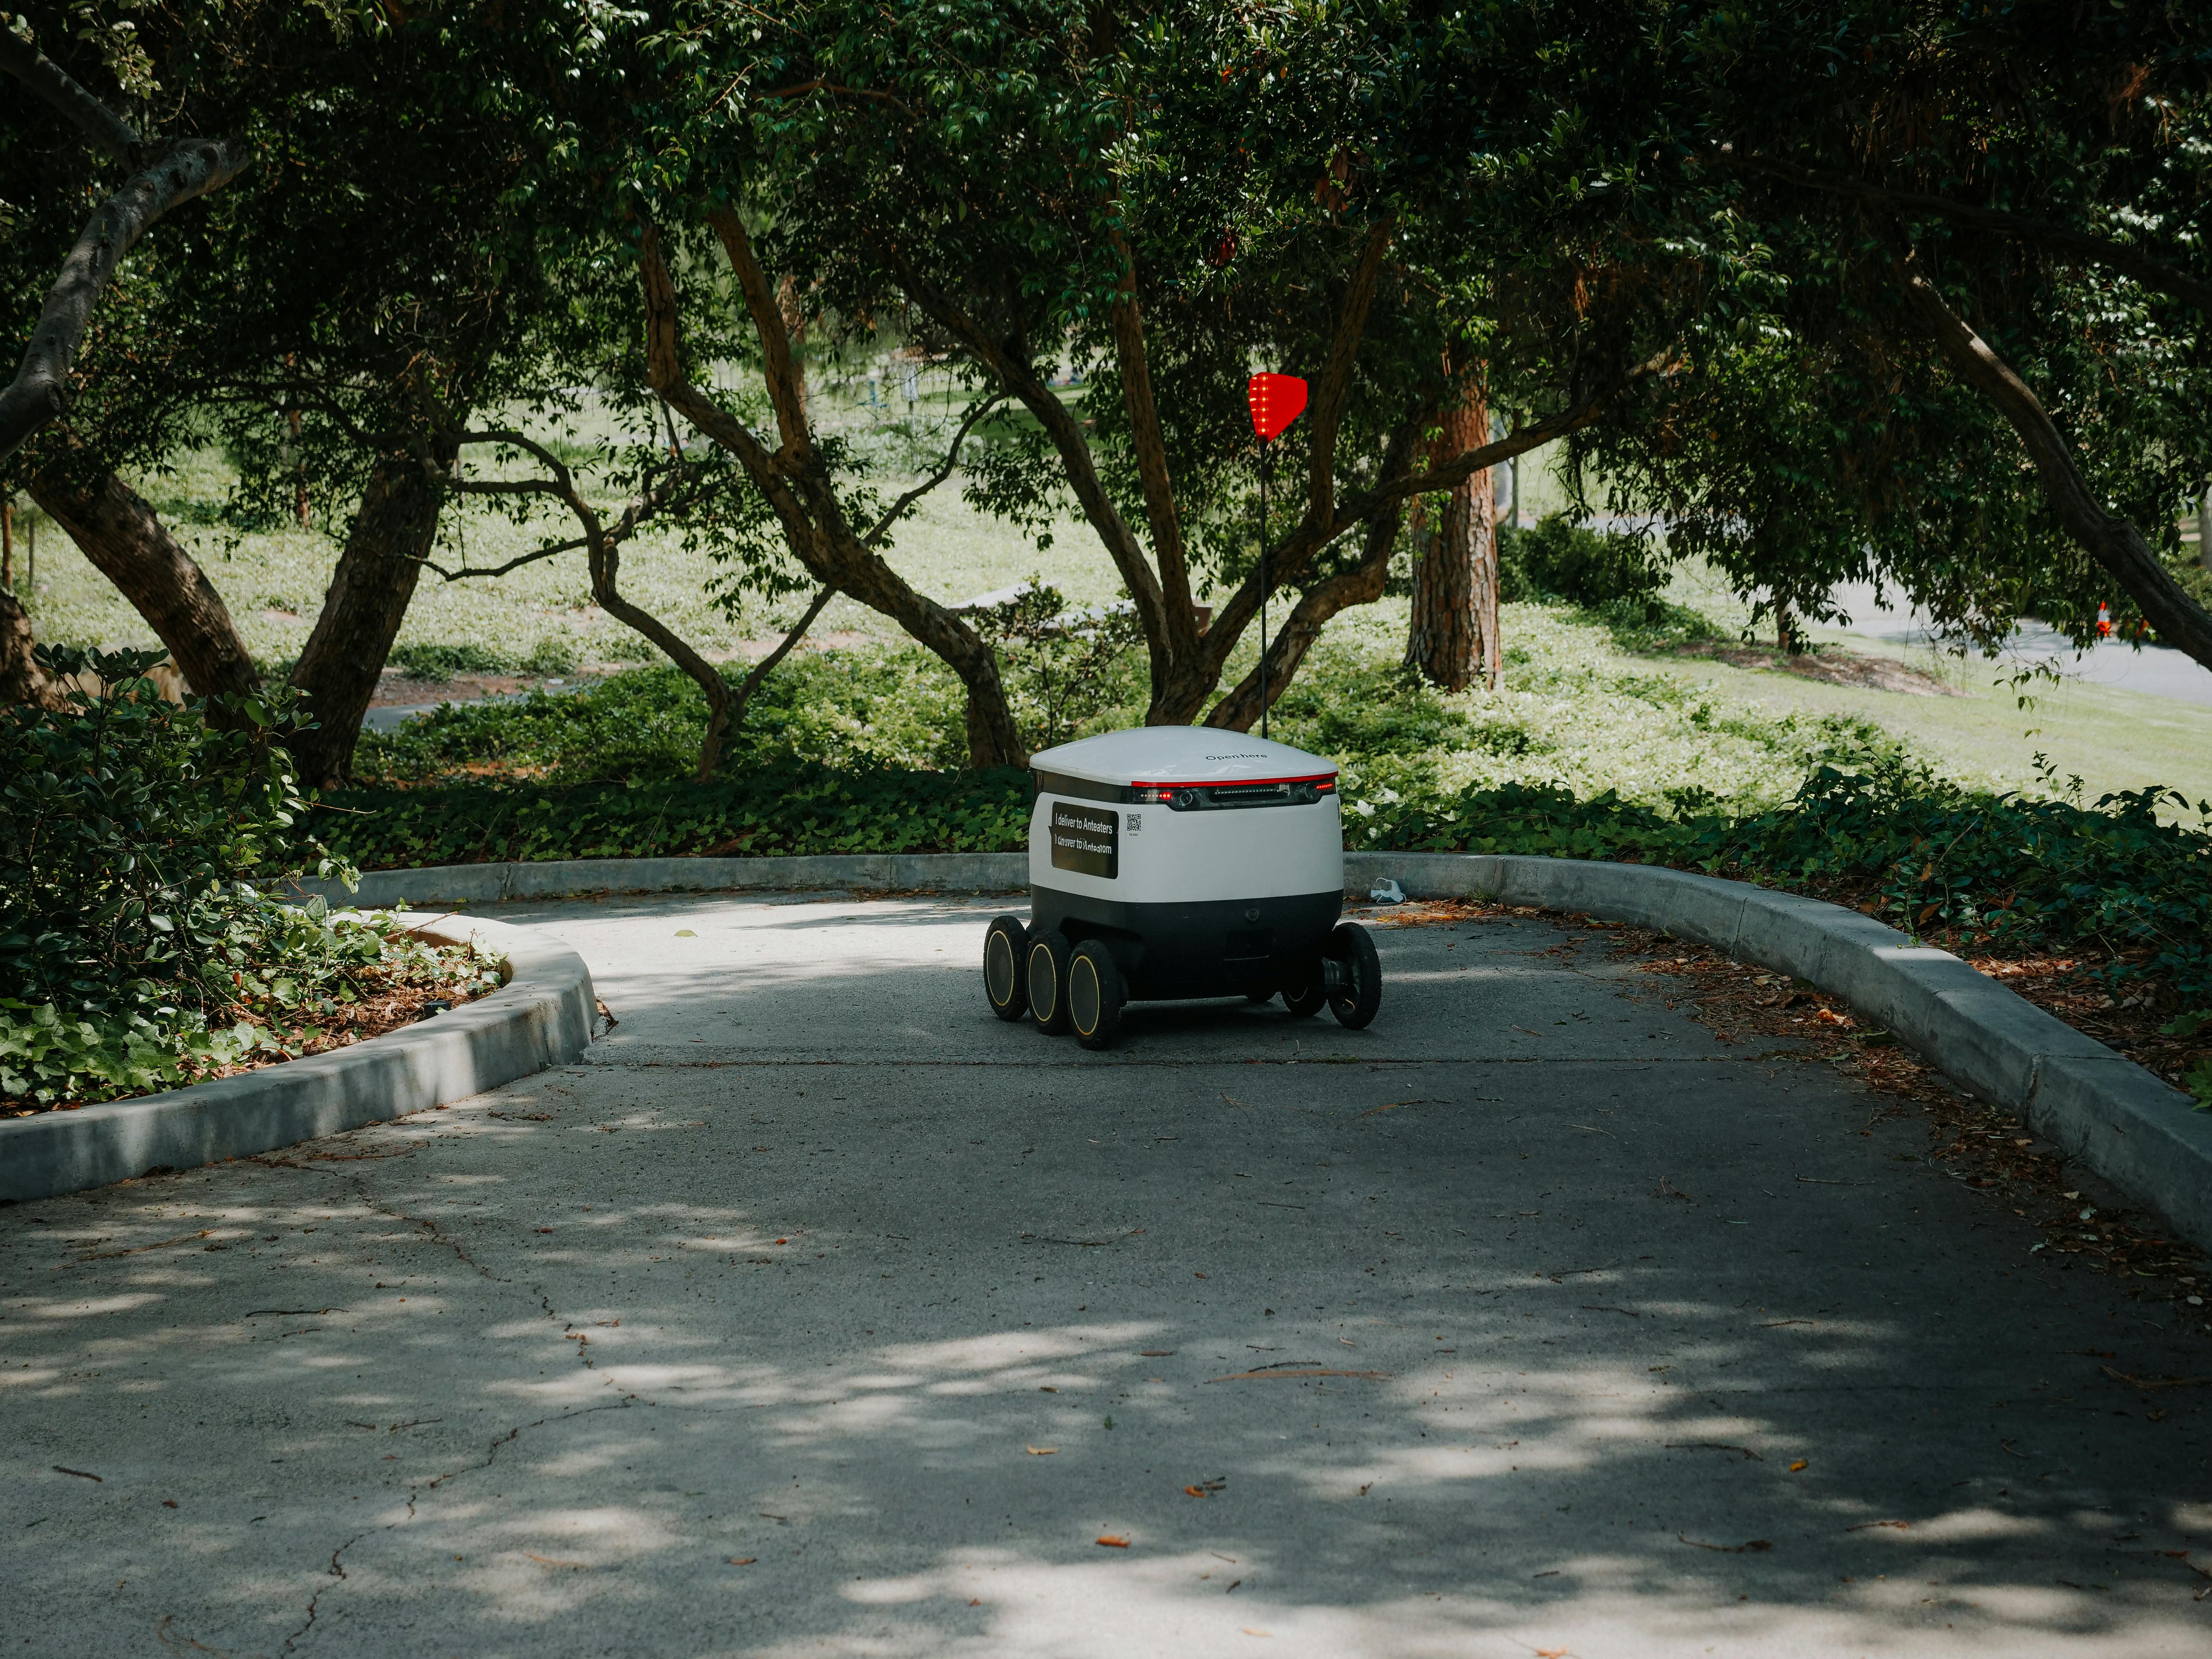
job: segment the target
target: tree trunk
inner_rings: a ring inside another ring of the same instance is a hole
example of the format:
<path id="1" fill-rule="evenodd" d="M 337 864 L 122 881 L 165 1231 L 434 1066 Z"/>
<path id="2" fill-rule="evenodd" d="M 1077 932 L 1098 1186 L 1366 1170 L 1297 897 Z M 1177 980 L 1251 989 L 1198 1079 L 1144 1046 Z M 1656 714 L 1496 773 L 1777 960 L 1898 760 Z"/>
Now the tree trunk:
<path id="1" fill-rule="evenodd" d="M 1488 664 L 1495 685 L 1496 551 L 1494 494 L 1491 471 L 1474 471 L 1454 489 L 1437 533 L 1430 538 L 1418 562 L 1405 662 L 1429 682 L 1449 691 L 1463 690 L 1473 685 L 1479 665 Z M 1431 447 L 1431 464 L 1441 465 L 1488 440 L 1487 404 L 1478 397 L 1443 416 L 1441 434 Z"/>
<path id="2" fill-rule="evenodd" d="M 259 684 L 258 672 L 222 599 L 186 550 L 170 534 L 150 505 L 110 471 L 88 484 L 75 483 L 51 470 L 32 481 L 31 494 L 40 507 L 66 532 L 88 559 L 127 598 L 167 649 L 191 690 L 203 696 L 251 693 Z"/>
<path id="3" fill-rule="evenodd" d="M 33 659 L 34 636 L 30 621 L 11 586 L 0 586 L 0 707 L 27 703 L 51 709 L 62 706 L 59 689 Z"/>
<path id="4" fill-rule="evenodd" d="M 1503 644 L 1499 615 L 1499 557 L 1492 474 L 1486 470 L 1474 476 L 1483 481 L 1474 503 L 1476 547 L 1473 564 L 1473 586 L 1478 651 L 1486 690 L 1495 692 L 1501 685 Z"/>
<path id="5" fill-rule="evenodd" d="M 303 786 L 337 787 L 349 775 L 362 721 L 434 538 L 457 445 L 442 439 L 433 444 L 430 465 L 406 453 L 386 456 L 371 475 L 314 629 L 291 677 L 291 684 L 307 695 L 307 714 L 316 724 L 288 738 Z"/>

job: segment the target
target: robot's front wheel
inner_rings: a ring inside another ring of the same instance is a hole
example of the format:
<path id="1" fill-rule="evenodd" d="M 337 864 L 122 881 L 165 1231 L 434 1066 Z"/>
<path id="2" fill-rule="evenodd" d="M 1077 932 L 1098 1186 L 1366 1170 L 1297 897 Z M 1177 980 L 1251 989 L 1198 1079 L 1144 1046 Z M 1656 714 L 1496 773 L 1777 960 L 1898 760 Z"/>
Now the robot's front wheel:
<path id="1" fill-rule="evenodd" d="M 1095 939 L 1078 945 L 1069 959 L 1065 977 L 1067 1023 L 1083 1047 L 1094 1049 L 1108 1048 L 1119 1038 L 1124 999 L 1120 973 L 1109 950 Z"/>
<path id="2" fill-rule="evenodd" d="M 1055 929 L 1038 934 L 1030 944 L 1026 962 L 1028 1004 L 1040 1030 L 1054 1036 L 1068 1030 L 1067 994 L 1071 948 L 1066 937 Z"/>
<path id="3" fill-rule="evenodd" d="M 1379 1009 L 1382 988 L 1382 975 L 1377 953 L 1369 933 L 1357 923 L 1342 922 L 1334 930 L 1325 948 L 1323 981 L 1330 1009 L 1339 1023 L 1348 1029 L 1362 1029 L 1372 1021 Z"/>
<path id="4" fill-rule="evenodd" d="M 1028 1012 L 1030 1001 L 1025 967 L 1028 952 L 1028 929 L 1019 918 L 1004 915 L 993 920 L 987 933 L 984 951 L 984 972 L 988 1000 L 994 1014 L 1002 1020 L 1015 1021 Z"/>

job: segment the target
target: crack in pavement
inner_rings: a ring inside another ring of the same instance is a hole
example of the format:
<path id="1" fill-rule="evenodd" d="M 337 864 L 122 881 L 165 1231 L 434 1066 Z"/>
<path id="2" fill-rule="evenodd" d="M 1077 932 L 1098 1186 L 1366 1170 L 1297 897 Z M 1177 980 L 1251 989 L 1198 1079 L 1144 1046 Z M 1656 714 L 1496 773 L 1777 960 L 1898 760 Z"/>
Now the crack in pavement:
<path id="1" fill-rule="evenodd" d="M 327 1583 L 319 1588 L 308 1601 L 305 1621 L 285 1638 L 282 1645 L 284 1650 L 291 1650 L 298 1640 L 306 1635 L 316 1622 L 320 1598 L 331 1586 Z M 326 1577 L 343 1582 L 348 1577 L 339 1561 L 339 1557 L 368 1534 L 364 1529 L 331 1552 Z"/>
<path id="2" fill-rule="evenodd" d="M 447 1471 L 408 1488 L 404 1518 L 361 1531 L 332 1550 L 325 1578 L 343 1583 L 348 1577 L 340 1559 L 374 1532 L 392 1532 L 417 1518 L 417 1498 L 452 1480 L 492 1468 L 501 1448 L 514 1443 L 526 1431 L 606 1411 L 629 1409 L 634 1403 L 654 1409 L 659 1403 L 632 1394 L 613 1402 L 550 1415 L 513 1426 L 490 1442 L 482 1460 Z M 381 1200 L 371 1190 L 367 1176 L 358 1171 L 319 1170 L 343 1180 L 363 1211 L 418 1228 L 428 1243 L 445 1248 L 487 1282 L 503 1287 L 513 1287 L 516 1282 L 493 1271 L 434 1221 Z M 559 1326 L 563 1337 L 574 1340 L 576 1356 L 584 1369 L 600 1375 L 603 1387 L 616 1387 L 615 1379 L 602 1373 L 585 1351 L 590 1339 L 556 1310 L 547 1292 L 534 1285 L 529 1287 L 547 1321 Z M 290 1652 L 313 1629 L 319 1615 L 320 1600 L 337 1586 L 326 1581 L 308 1601 L 305 1621 L 284 1638 L 281 1650 Z M 268 1166 L 307 1170 L 312 1166 L 256 1158 Z M 184 1640 L 204 1651 L 216 1652 L 188 1637 Z"/>

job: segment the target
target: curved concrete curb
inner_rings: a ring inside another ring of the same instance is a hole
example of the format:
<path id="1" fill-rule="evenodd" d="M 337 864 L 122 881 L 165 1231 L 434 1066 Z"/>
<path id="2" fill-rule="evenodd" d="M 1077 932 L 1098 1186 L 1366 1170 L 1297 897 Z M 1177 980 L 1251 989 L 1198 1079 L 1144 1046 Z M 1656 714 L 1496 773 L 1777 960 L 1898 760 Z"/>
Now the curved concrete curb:
<path id="1" fill-rule="evenodd" d="M 609 893 L 763 890 L 796 890 L 854 889 L 889 891 L 1006 891 L 1027 887 L 1026 853 L 813 855 L 750 858 L 669 857 L 477 864 L 362 872 L 358 889 L 349 895 L 338 883 L 303 878 L 290 884 L 300 896 L 320 896 L 331 903 L 384 908 L 396 904 L 490 902 Z"/>
<path id="2" fill-rule="evenodd" d="M 2147 1070 L 2050 1015 L 1946 951 L 1921 945 L 1864 915 L 1825 902 L 1702 875 L 1651 866 L 1517 856 L 1451 854 L 1347 854 L 1347 890 L 1364 895 L 1375 877 L 1394 877 L 1411 898 L 1479 896 L 1633 923 L 1715 947 L 1732 956 L 1800 977 L 1844 999 L 1856 1012 L 1887 1028 L 1973 1093 L 2020 1111 L 2031 1127 L 2161 1213 L 2181 1236 L 2212 1249 L 2212 1117 Z"/>
<path id="3" fill-rule="evenodd" d="M 588 968 L 566 943 L 521 927 L 464 916 L 414 919 L 414 932 L 446 943 L 475 939 L 507 956 L 509 972 L 503 988 L 448 1012 L 354 1046 L 160 1094 L 0 1122 L 0 1200 L 28 1200 L 96 1187 L 161 1168 L 182 1169 L 276 1148 L 444 1104 L 577 1057 L 589 1042 L 596 1004 Z"/>

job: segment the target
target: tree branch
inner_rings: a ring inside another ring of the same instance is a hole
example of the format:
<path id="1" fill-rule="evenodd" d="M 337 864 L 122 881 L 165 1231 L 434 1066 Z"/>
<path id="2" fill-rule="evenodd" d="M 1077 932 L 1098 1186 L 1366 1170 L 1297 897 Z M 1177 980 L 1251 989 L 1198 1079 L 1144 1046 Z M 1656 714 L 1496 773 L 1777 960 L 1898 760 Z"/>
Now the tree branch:
<path id="1" fill-rule="evenodd" d="M 811 445 L 805 413 L 803 375 L 793 357 L 789 331 L 781 307 L 759 265 L 742 221 L 733 210 L 724 208 L 708 215 L 738 282 L 763 350 L 768 386 L 782 441 L 781 454 L 795 465 L 802 462 Z"/>
<path id="2" fill-rule="evenodd" d="M 747 674 L 732 696 L 729 722 L 732 731 L 740 728 L 749 701 L 770 673 L 796 646 L 837 591 L 826 584 L 818 592 L 799 622 L 787 632 L 782 641 Z"/>
<path id="3" fill-rule="evenodd" d="M 1198 633 L 1188 577 L 1187 552 L 1177 513 L 1151 377 L 1141 311 L 1137 295 L 1134 258 L 1118 228 L 1112 238 L 1123 265 L 1110 317 L 1130 427 L 1132 447 L 1144 497 L 1162 591 L 1161 608 L 1171 658 L 1187 661 L 1197 653 Z"/>
<path id="4" fill-rule="evenodd" d="M 571 470 L 543 445 L 513 429 L 463 434 L 459 443 L 495 443 L 516 448 L 536 458 L 554 476 L 550 481 L 532 481 L 565 502 L 581 526 L 594 599 L 603 610 L 649 640 L 699 686 L 710 708 L 696 775 L 704 780 L 719 769 L 723 739 L 730 723 L 730 690 L 719 670 L 659 620 L 623 598 L 619 592 L 620 545 L 665 503 L 650 483 L 611 529 L 575 485 Z M 550 555 L 550 549 L 516 562 Z"/>
<path id="5" fill-rule="evenodd" d="M 1079 422 L 1036 374 L 1027 361 L 1001 344 L 948 297 L 923 279 L 895 249 L 889 254 L 902 289 L 927 315 L 960 340 L 1040 422 L 1060 457 L 1063 471 L 1085 514 L 1108 550 L 1135 605 L 1152 653 L 1155 684 L 1168 665 L 1160 653 L 1166 637 L 1162 587 L 1130 528 L 1107 495 Z"/>
<path id="6" fill-rule="evenodd" d="M 1164 692 L 1158 689 L 1148 720 L 1177 721 L 1193 719 L 1265 599 L 1275 588 L 1295 583 L 1315 556 L 1354 523 L 1370 516 L 1380 502 L 1358 512 L 1339 512 L 1335 500 L 1335 478 L 1340 427 L 1382 264 L 1394 233 L 1387 217 L 1370 225 L 1343 297 L 1322 375 L 1308 410 L 1309 493 L 1302 521 L 1271 561 L 1266 589 L 1255 568 L 1221 608 L 1192 659 L 1179 665 Z"/>
<path id="7" fill-rule="evenodd" d="M 565 498 L 565 489 L 550 481 L 539 479 L 511 480 L 450 480 L 448 489 L 456 494 L 492 495 L 519 494 L 544 494 Z"/>
<path id="8" fill-rule="evenodd" d="M 752 100 L 756 103 L 795 96 L 818 90 L 826 91 L 836 96 L 860 98 L 881 101 L 899 109 L 910 121 L 919 119 L 915 111 L 895 95 L 878 90 L 854 88 L 829 82 L 824 76 L 758 94 Z"/>
<path id="9" fill-rule="evenodd" d="M 3 460 L 68 407 L 68 374 L 94 310 L 120 259 L 155 222 L 176 206 L 220 187 L 240 173 L 252 159 L 250 150 L 230 140 L 182 142 L 124 185 L 94 213 L 62 266 L 14 379 L 0 396 L 0 460 Z"/>
<path id="10" fill-rule="evenodd" d="M 0 21 L 0 70 L 23 82 L 35 95 L 71 123 L 86 139 L 120 161 L 137 162 L 143 143 L 136 131 L 41 52 L 33 43 L 19 36 Z"/>
<path id="11" fill-rule="evenodd" d="M 641 283 L 646 307 L 647 379 L 659 397 L 714 442 L 736 455 L 780 516 L 794 550 L 819 579 L 828 580 L 827 568 L 817 568 L 817 555 L 810 559 L 813 539 L 803 510 L 774 457 L 745 425 L 700 391 L 683 371 L 680 352 L 680 326 L 673 285 L 660 251 L 657 227 L 648 224 L 644 232 L 640 262 Z"/>
<path id="12" fill-rule="evenodd" d="M 2019 240 L 2039 244 L 2081 261 L 2108 267 L 2212 315 L 2212 283 L 2110 238 L 2075 230 L 2022 215 L 1960 203 L 1932 194 L 1895 191 L 1850 175 L 1802 167 L 1793 164 L 1737 153 L 1724 144 L 1714 155 L 1721 165 L 1825 192 L 1847 196 L 1890 211 L 1929 213 Z"/>
<path id="13" fill-rule="evenodd" d="M 736 455 L 776 514 L 791 550 L 817 579 L 895 620 L 958 674 L 968 691 L 967 724 L 971 765 L 1019 763 L 1026 760 L 991 650 L 963 620 L 916 591 L 853 531 L 821 452 L 807 440 L 803 397 L 778 400 L 779 420 L 794 423 L 796 441 L 772 456 L 744 427 L 692 385 L 682 370 L 678 317 L 673 288 L 659 251 L 657 228 L 647 224 L 641 250 L 641 279 L 647 307 L 647 376 L 655 390 L 722 448 Z M 764 346 L 784 335 L 782 315 L 760 283 L 767 314 L 755 312 L 756 330 Z M 725 242 L 735 264 L 738 250 Z M 787 388 L 799 391 L 795 374 Z"/>
<path id="14" fill-rule="evenodd" d="M 903 493 L 860 539 L 863 544 L 872 549 L 915 501 L 935 489 L 949 477 L 957 466 L 958 453 L 965 438 L 983 416 L 1006 401 L 1006 392 L 993 392 L 970 410 L 952 438 L 943 465 L 932 477 Z"/>
<path id="15" fill-rule="evenodd" d="M 1353 371 L 1382 263 L 1393 235 L 1392 222 L 1386 217 L 1372 224 L 1348 283 L 1324 368 L 1309 414 L 1309 519 L 1326 521 L 1332 514 L 1338 434 L 1352 383 Z"/>
<path id="16" fill-rule="evenodd" d="M 587 546 L 586 538 L 576 538 L 564 542 L 550 544 L 519 556 L 498 567 L 489 568 L 463 567 L 451 571 L 426 557 L 419 561 L 422 565 L 447 581 L 479 577 L 497 577 L 525 565 Z"/>
<path id="17" fill-rule="evenodd" d="M 2064 526 L 2130 596 L 2165 643 L 2176 646 L 2200 663 L 2212 667 L 2212 617 L 2178 585 L 2132 522 L 2107 510 L 2091 491 L 2069 446 L 2034 394 L 2014 369 L 1952 309 L 1906 252 L 1893 252 L 1894 267 L 1910 311 L 1936 342 L 1961 380 L 1982 392 L 2008 420 L 2036 466 L 2048 501 Z"/>
<path id="18" fill-rule="evenodd" d="M 1636 368 L 1568 410 L 1459 455 L 1454 460 L 1419 474 L 1407 474 L 1337 502 L 1331 517 L 1319 521 L 1309 516 L 1275 551 L 1273 574 L 1277 586 L 1295 582 L 1319 554 L 1340 537 L 1385 508 L 1415 495 L 1450 490 L 1473 473 L 1541 447 L 1596 421 L 1611 398 L 1650 374 L 1663 372 L 1674 360 L 1664 353 Z M 1253 572 L 1224 605 L 1206 637 L 1225 660 L 1227 653 L 1256 615 L 1261 599 L 1257 571 Z"/>

